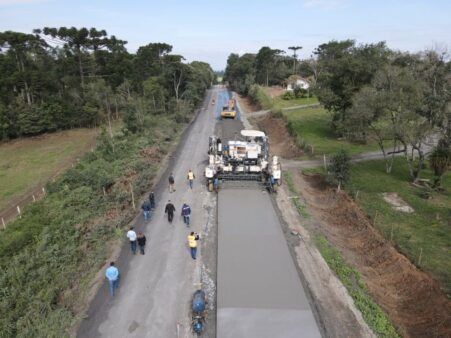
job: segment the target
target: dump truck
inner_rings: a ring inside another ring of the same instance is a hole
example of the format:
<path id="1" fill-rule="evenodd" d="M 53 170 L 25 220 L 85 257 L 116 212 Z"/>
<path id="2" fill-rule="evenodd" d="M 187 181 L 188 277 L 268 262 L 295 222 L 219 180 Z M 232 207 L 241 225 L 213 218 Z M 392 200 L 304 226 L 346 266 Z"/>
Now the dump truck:
<path id="1" fill-rule="evenodd" d="M 229 140 L 224 145 L 218 136 L 210 136 L 208 153 L 209 157 L 209 162 L 205 170 L 205 175 L 209 192 L 217 188 L 219 181 L 245 181 L 249 180 L 262 182 L 271 192 L 275 192 L 277 188 L 281 183 L 281 165 L 277 156 L 270 157 L 269 150 L 269 141 L 264 132 L 256 130 L 241 130 L 239 139 Z"/>
<path id="2" fill-rule="evenodd" d="M 221 119 L 228 118 L 230 118 L 235 119 L 237 114 L 236 110 L 236 106 L 235 99 L 230 99 L 229 98 L 228 103 L 225 107 L 224 105 L 220 115 Z"/>

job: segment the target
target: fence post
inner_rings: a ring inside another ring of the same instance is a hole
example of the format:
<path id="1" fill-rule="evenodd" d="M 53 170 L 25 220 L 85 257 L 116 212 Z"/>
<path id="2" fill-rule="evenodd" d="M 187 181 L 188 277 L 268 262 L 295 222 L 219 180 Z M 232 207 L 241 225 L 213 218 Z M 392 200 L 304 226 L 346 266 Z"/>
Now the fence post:
<path id="1" fill-rule="evenodd" d="M 46 194 L 45 187 L 42 187 L 42 191 L 44 195 Z"/>
<path id="2" fill-rule="evenodd" d="M 20 206 L 17 206 L 17 211 L 20 219 L 21 215 L 21 211 Z"/>
<path id="3" fill-rule="evenodd" d="M 422 248 L 420 248 L 420 252 L 418 262 L 418 266 L 422 265 L 421 264 L 422 254 Z"/>
<path id="4" fill-rule="evenodd" d="M 32 195 L 33 201 L 34 202 L 36 202 L 36 199 L 34 194 Z"/>
<path id="5" fill-rule="evenodd" d="M 327 173 L 327 165 L 326 156 L 327 155 L 323 154 L 324 168 Z"/>
<path id="6" fill-rule="evenodd" d="M 6 225 L 3 217 L 1 218 L 2 220 L 3 229 L 6 229 Z"/>

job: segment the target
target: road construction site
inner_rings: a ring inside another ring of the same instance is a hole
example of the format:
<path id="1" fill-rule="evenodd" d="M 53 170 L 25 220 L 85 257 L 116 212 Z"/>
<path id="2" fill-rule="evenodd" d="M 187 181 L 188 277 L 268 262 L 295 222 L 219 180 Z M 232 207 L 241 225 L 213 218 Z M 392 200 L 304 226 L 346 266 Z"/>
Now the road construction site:
<path id="1" fill-rule="evenodd" d="M 208 92 L 196 118 L 183 135 L 180 144 L 155 190 L 157 207 L 150 221 L 144 221 L 141 214 L 132 222 L 136 229 L 145 233 L 149 241 L 146 255 L 132 256 L 127 242 L 115 258 L 121 275 L 119 290 L 115 298 L 109 297 L 106 283 L 100 284 L 78 332 L 78 337 L 193 337 L 191 318 L 191 300 L 194 292 L 202 287 L 208 299 L 206 319 L 202 337 L 315 337 L 326 336 L 347 337 L 352 336 L 371 337 L 372 334 L 339 283 L 327 267 L 321 266 L 316 271 L 316 265 L 323 263 L 319 256 L 308 255 L 300 258 L 287 241 L 290 237 L 287 222 L 295 222 L 292 210 L 283 210 L 283 214 L 292 215 L 283 217 L 279 209 L 281 205 L 259 182 L 223 182 L 217 194 L 208 191 L 203 177 L 207 161 L 208 137 L 215 134 L 225 141 L 239 138 L 239 131 L 250 126 L 238 108 L 236 119 L 220 120 L 219 113 L 231 95 L 225 88 L 217 87 Z M 187 228 L 177 216 L 171 225 L 164 215 L 164 206 L 169 199 L 174 203 L 178 213 L 184 201 L 192 207 L 191 226 Z M 191 260 L 186 238 L 190 231 L 197 231 L 201 236 L 197 260 Z M 190 168 L 195 172 L 196 178 L 192 191 L 187 185 L 186 173 Z M 175 178 L 176 193 L 168 193 L 167 177 L 172 172 Z M 280 197 L 287 193 L 282 188 Z M 284 208 L 291 209 L 285 202 Z"/>

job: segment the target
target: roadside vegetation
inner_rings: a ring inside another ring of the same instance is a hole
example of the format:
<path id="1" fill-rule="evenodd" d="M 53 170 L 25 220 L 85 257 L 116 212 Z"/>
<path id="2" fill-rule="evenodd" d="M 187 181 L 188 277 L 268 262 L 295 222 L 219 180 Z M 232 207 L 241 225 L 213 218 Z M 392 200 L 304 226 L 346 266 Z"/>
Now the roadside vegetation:
<path id="1" fill-rule="evenodd" d="M 272 100 L 274 100 L 274 106 L 277 108 L 288 108 L 296 106 L 305 105 L 319 104 L 318 98 L 314 97 L 310 97 L 292 98 L 288 98 L 288 99 L 281 97 L 276 97 Z"/>
<path id="2" fill-rule="evenodd" d="M 75 162 L 77 156 L 81 156 L 83 151 L 87 150 L 90 146 L 95 147 L 96 129 L 90 129 L 82 128 L 45 135 L 44 137 L 23 139 L 8 143 L 0 144 L 0 167 L 1 171 L 0 178 L 0 211 L 9 204 L 9 201 L 13 200 L 27 192 L 32 187 L 45 183 L 62 169 L 67 169 L 71 164 Z"/>
<path id="3" fill-rule="evenodd" d="M 113 37 L 107 39 L 104 31 L 60 27 L 56 29 L 48 28 L 36 31 L 34 36 L 8 31 L 0 34 L 0 65 L 9 67 L 3 78 L 0 115 L 2 139 L 6 139 L 51 131 L 44 122 L 56 120 L 53 115 L 45 115 L 42 106 L 55 100 L 70 106 L 67 110 L 55 108 L 62 115 L 63 129 L 73 126 L 103 123 L 95 151 L 89 152 L 72 168 L 47 185 L 47 197 L 25 207 L 21 218 L 9 223 L 6 229 L 0 233 L 0 317 L 1 337 L 67 337 L 78 320 L 95 276 L 122 237 L 124 228 L 134 218 L 133 199 L 138 203 L 141 195 L 149 189 L 165 155 L 177 141 L 184 126 L 191 120 L 195 108 L 214 79 L 214 74 L 209 65 L 201 62 L 182 63 L 182 56 L 170 54 L 173 47 L 164 43 L 150 44 L 139 48 L 136 54 L 128 54 L 120 41 Z M 40 86 L 34 85 L 32 71 L 55 75 L 57 79 L 44 77 Z M 64 112 L 87 117 L 84 123 L 74 123 Z M 19 110 L 27 124 L 12 119 Z M 120 129 L 113 128 L 113 119 L 122 119 Z M 54 47 L 45 45 L 47 39 L 61 43 Z M 23 61 L 24 67 L 14 62 L 16 57 Z M 45 126 L 37 129 L 27 129 L 36 125 Z M 110 45 L 99 47 L 102 42 Z M 49 72 L 49 67 L 56 72 Z"/>
<path id="4" fill-rule="evenodd" d="M 316 238 L 316 244 L 318 249 L 331 269 L 332 269 L 346 288 L 353 299 L 356 306 L 360 311 L 365 321 L 368 325 L 378 337 L 400 337 L 396 330 L 384 312 L 373 300 L 366 289 L 365 284 L 358 271 L 351 267 L 344 259 L 338 250 L 329 244 L 327 240 L 324 236 L 318 235 Z"/>

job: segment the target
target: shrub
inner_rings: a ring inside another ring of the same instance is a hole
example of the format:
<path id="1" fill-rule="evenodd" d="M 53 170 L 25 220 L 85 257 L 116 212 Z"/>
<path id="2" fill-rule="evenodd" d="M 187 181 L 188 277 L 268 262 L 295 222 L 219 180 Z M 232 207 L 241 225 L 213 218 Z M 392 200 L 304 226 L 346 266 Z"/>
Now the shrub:
<path id="1" fill-rule="evenodd" d="M 331 184 L 336 185 L 339 192 L 341 188 L 349 179 L 351 159 L 347 152 L 344 150 L 340 150 L 333 156 L 328 167 L 327 181 Z"/>

